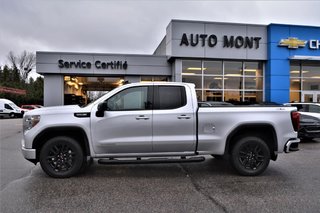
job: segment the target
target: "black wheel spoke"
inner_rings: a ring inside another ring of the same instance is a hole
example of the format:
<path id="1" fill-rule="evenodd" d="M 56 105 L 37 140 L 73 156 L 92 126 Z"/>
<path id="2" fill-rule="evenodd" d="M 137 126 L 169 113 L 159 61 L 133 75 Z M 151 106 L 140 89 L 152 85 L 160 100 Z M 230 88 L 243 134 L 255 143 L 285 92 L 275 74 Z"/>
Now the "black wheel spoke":
<path id="1" fill-rule="evenodd" d="M 261 165 L 262 165 L 265 160 L 265 158 L 262 148 L 259 144 L 249 144 L 242 146 L 239 151 L 239 161 L 243 166 L 244 168 L 248 169 L 255 170 Z"/>
<path id="2" fill-rule="evenodd" d="M 55 153 L 53 154 L 58 154 L 59 152 L 59 148 L 56 146 L 54 146 L 51 150 L 51 152 Z"/>
<path id="3" fill-rule="evenodd" d="M 67 145 L 69 144 L 59 144 L 61 145 L 56 145 L 51 148 L 49 156 L 46 157 L 46 159 L 48 163 L 52 168 L 54 171 L 59 172 L 67 171 L 72 168 L 73 164 L 73 160 L 76 156 L 76 153 L 71 150 L 73 149 Z"/>

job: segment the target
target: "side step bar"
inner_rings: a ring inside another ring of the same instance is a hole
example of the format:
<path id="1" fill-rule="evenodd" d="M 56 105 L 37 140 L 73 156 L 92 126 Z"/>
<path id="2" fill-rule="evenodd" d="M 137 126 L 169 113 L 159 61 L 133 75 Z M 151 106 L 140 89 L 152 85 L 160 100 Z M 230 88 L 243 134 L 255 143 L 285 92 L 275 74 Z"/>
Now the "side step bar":
<path id="1" fill-rule="evenodd" d="M 205 160 L 205 157 L 201 157 L 191 157 L 190 158 L 182 157 L 180 159 L 176 158 L 150 158 L 144 159 L 138 158 L 130 160 L 120 160 L 111 158 L 107 159 L 99 159 L 98 162 L 100 164 L 147 164 L 166 163 L 183 163 L 196 162 L 200 162 Z"/>

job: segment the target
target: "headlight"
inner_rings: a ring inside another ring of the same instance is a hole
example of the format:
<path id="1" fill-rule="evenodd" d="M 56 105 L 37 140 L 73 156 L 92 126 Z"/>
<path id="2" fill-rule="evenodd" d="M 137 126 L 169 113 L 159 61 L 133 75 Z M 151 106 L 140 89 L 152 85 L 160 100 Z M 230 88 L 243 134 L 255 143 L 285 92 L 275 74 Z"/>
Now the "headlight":
<path id="1" fill-rule="evenodd" d="M 24 115 L 23 122 L 23 130 L 24 132 L 31 129 L 32 128 L 38 123 L 39 123 L 40 119 L 40 115 L 26 115 L 25 117 Z"/>

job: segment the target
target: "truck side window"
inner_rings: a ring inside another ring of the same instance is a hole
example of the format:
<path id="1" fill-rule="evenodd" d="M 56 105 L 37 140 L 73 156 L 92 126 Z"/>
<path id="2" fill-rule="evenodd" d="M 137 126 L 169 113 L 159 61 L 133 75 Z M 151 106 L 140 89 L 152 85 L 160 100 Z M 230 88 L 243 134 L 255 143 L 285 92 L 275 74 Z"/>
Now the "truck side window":
<path id="1" fill-rule="evenodd" d="M 185 88 L 180 86 L 159 86 L 159 98 L 158 109 L 174 109 L 179 108 L 186 105 L 186 97 Z"/>
<path id="2" fill-rule="evenodd" d="M 109 111 L 114 111 L 135 110 L 147 110 L 149 106 L 148 103 L 148 87 L 135 87 L 127 89 L 126 89 L 118 93 L 107 100 L 108 108 Z"/>
<path id="3" fill-rule="evenodd" d="M 5 106 L 5 109 L 12 110 L 14 109 L 8 104 L 3 105 Z"/>

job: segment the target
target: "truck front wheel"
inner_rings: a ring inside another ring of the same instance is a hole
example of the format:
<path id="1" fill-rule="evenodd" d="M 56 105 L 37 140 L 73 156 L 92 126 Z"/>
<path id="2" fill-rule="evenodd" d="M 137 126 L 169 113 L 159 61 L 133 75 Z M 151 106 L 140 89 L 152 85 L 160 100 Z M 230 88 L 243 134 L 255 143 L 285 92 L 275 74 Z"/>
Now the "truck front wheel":
<path id="1" fill-rule="evenodd" d="M 81 147 L 77 141 L 69 137 L 59 136 L 51 139 L 46 142 L 43 146 L 40 152 L 40 164 L 42 168 L 49 176 L 59 178 L 67 178 L 76 175 L 80 170 L 82 166 L 85 161 L 85 158 Z"/>
<path id="2" fill-rule="evenodd" d="M 249 176 L 253 176 L 261 174 L 267 168 L 270 161 L 270 151 L 265 141 L 258 137 L 254 136 L 246 136 L 235 142 L 237 143 L 232 148 L 230 160 L 232 165 L 236 171 L 242 175 Z"/>

